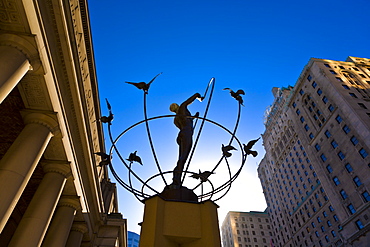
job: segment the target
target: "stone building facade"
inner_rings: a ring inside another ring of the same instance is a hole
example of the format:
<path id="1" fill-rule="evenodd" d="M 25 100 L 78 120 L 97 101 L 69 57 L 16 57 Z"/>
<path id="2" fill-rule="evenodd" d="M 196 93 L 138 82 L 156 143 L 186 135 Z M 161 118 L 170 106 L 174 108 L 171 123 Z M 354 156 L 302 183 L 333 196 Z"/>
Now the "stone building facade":
<path id="1" fill-rule="evenodd" d="M 263 141 L 266 153 L 258 168 L 258 172 L 268 206 L 267 210 L 271 218 L 274 235 L 277 242 L 276 246 L 369 246 L 370 240 L 370 158 L 369 154 L 370 150 L 370 59 L 353 57 L 349 57 L 345 62 L 320 59 L 311 59 L 302 72 L 294 87 L 272 89 L 276 100 L 266 114 Z"/>
<path id="2" fill-rule="evenodd" d="M 104 139 L 100 119 L 100 110 L 87 4 L 84 0 L 59 1 L 55 0 L 2 0 L 0 4 L 0 202 L 0 246 L 126 246 L 127 238 L 126 221 L 118 211 L 116 188 L 109 180 L 106 166 L 99 166 L 100 158 L 94 153 L 104 151 Z"/>
<path id="3" fill-rule="evenodd" d="M 225 218 L 221 226 L 222 244 L 223 247 L 269 247 L 274 243 L 274 239 L 270 222 L 269 215 L 265 212 L 252 211 L 250 212 L 238 212 L 230 211 Z"/>

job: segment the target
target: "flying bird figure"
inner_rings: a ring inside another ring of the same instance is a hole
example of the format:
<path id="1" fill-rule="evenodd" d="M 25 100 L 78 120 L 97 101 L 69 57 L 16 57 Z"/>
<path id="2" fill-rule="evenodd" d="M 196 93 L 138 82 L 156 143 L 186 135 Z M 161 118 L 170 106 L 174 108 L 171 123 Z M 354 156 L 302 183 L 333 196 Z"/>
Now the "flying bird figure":
<path id="1" fill-rule="evenodd" d="M 147 83 L 143 82 L 137 82 L 139 83 L 133 82 L 127 82 L 126 80 L 126 83 L 133 85 L 139 89 L 143 90 L 146 93 L 144 94 L 148 94 L 148 91 L 151 84 L 158 76 L 162 74 L 162 72 L 158 74 L 151 80 L 151 81 Z"/>
<path id="2" fill-rule="evenodd" d="M 98 166 L 101 167 L 105 165 L 108 165 L 110 163 L 111 159 L 110 155 L 107 154 L 103 152 L 95 152 L 97 153 L 93 153 L 101 157 L 101 161 L 100 161 Z"/>
<path id="3" fill-rule="evenodd" d="M 247 143 L 247 145 L 243 144 L 244 149 L 245 153 L 245 155 L 253 155 L 251 156 L 256 157 L 258 155 L 257 151 L 251 150 L 251 149 L 254 145 L 260 138 L 260 136 L 258 139 L 252 140 Z"/>
<path id="4" fill-rule="evenodd" d="M 230 95 L 234 98 L 242 105 L 243 105 L 243 100 L 241 95 L 245 95 L 245 92 L 241 89 L 240 89 L 235 92 L 229 88 L 225 88 L 222 90 L 228 90 L 230 91 Z"/>
<path id="5" fill-rule="evenodd" d="M 100 119 L 101 122 L 104 123 L 108 123 L 110 126 L 113 119 L 114 115 L 113 115 L 111 110 L 111 106 L 107 99 L 106 98 L 107 107 L 109 111 L 109 115 L 107 116 L 102 116 Z"/>
<path id="6" fill-rule="evenodd" d="M 212 174 L 216 174 L 213 172 L 207 171 L 201 172 L 200 169 L 198 174 L 194 174 L 189 177 L 191 177 L 195 179 L 200 179 L 202 183 L 207 181 L 209 176 Z"/>
<path id="7" fill-rule="evenodd" d="M 233 150 L 237 150 L 236 148 L 230 145 L 224 146 L 222 143 L 222 148 L 221 148 L 223 155 L 227 157 L 231 157 L 232 155 L 229 151 Z"/>
<path id="8" fill-rule="evenodd" d="M 126 160 L 132 163 L 133 162 L 137 162 L 142 165 L 143 165 L 141 159 L 137 154 L 136 156 L 137 151 L 133 152 L 135 153 L 130 153 L 129 158 Z"/>

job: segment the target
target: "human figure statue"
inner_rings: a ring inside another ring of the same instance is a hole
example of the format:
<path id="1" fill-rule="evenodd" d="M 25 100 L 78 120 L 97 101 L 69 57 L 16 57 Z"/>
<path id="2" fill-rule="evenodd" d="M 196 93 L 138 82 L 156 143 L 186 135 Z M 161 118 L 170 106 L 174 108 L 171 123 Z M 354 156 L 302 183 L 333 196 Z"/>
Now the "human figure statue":
<path id="1" fill-rule="evenodd" d="M 192 139 L 194 127 L 193 126 L 193 118 L 190 112 L 187 108 L 190 104 L 194 102 L 195 99 L 204 100 L 198 92 L 185 101 L 179 106 L 178 104 L 174 103 L 170 105 L 170 111 L 177 113 L 174 119 L 174 123 L 179 130 L 180 130 L 176 140 L 179 147 L 179 157 L 177 162 L 177 166 L 175 168 L 173 172 L 173 185 L 180 186 L 181 184 L 181 177 L 184 167 L 186 161 L 190 153 L 192 145 Z M 193 117 L 198 117 L 200 112 L 197 112 Z"/>

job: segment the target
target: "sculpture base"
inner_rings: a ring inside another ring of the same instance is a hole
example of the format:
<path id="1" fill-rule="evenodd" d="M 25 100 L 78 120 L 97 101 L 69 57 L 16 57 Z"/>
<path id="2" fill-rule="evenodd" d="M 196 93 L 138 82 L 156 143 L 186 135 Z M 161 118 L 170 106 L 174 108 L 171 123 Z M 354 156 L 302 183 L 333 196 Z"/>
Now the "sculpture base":
<path id="1" fill-rule="evenodd" d="M 185 187 L 181 186 L 181 187 L 174 185 L 170 185 L 166 186 L 162 193 L 160 195 L 161 198 L 165 200 L 181 201 L 186 202 L 198 202 L 198 198 L 195 193 L 191 190 Z"/>
<path id="2" fill-rule="evenodd" d="M 217 210 L 218 206 L 211 201 L 207 201 L 199 203 L 195 203 L 174 201 L 167 201 L 162 199 L 157 195 L 145 201 L 144 219 L 142 224 L 139 247 L 221 247 L 220 235 L 218 221 Z"/>

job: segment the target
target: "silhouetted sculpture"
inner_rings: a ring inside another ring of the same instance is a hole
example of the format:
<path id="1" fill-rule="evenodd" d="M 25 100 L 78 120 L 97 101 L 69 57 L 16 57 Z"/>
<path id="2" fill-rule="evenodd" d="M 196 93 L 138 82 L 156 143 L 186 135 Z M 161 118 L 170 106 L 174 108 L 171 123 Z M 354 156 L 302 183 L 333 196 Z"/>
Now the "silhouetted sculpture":
<path id="1" fill-rule="evenodd" d="M 184 167 L 184 165 L 188 157 L 191 150 L 192 144 L 193 128 L 194 130 L 193 123 L 193 119 L 190 112 L 186 107 L 191 104 L 197 98 L 202 102 L 202 97 L 198 92 L 185 101 L 179 106 L 179 105 L 175 103 L 171 104 L 170 109 L 171 111 L 177 113 L 174 120 L 174 124 L 180 129 L 177 139 L 177 143 L 179 146 L 179 156 L 177 164 L 173 172 L 173 184 L 177 186 L 181 186 L 181 177 Z M 199 115 L 199 111 L 193 116 L 198 117 Z"/>

